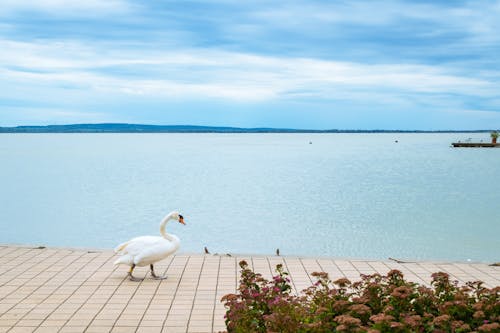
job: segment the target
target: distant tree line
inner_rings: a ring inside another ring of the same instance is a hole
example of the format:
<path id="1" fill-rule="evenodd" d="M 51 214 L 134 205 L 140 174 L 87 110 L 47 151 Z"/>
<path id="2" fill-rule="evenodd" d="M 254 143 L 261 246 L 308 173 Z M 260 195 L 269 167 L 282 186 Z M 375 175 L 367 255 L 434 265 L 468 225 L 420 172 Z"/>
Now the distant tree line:
<path id="1" fill-rule="evenodd" d="M 275 128 L 249 128 L 227 127 L 205 126 L 181 125 L 151 125 L 133 124 L 111 123 L 103 123 L 101 124 L 82 124 L 60 125 L 32 126 L 0 127 L 0 133 L 471 133 L 490 132 L 493 130 L 441 130 L 435 131 L 413 130 L 388 130 L 376 129 L 372 130 L 350 129 L 337 129 L 321 130 L 299 129 Z"/>

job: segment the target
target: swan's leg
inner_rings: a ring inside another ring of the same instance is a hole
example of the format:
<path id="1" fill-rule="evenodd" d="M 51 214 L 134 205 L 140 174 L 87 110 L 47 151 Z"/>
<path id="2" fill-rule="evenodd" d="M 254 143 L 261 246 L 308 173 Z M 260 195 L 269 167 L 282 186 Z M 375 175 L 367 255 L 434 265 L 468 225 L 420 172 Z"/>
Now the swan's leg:
<path id="1" fill-rule="evenodd" d="M 167 279 L 167 276 L 166 275 L 162 277 L 156 275 L 154 271 L 153 265 L 151 264 L 150 263 L 151 274 L 154 280 L 155 279 L 160 280 Z"/>
<path id="2" fill-rule="evenodd" d="M 130 269 L 127 275 L 131 281 L 138 282 L 142 281 L 144 279 L 134 277 L 132 274 L 133 271 L 136 265 L 134 264 L 133 264 Z"/>

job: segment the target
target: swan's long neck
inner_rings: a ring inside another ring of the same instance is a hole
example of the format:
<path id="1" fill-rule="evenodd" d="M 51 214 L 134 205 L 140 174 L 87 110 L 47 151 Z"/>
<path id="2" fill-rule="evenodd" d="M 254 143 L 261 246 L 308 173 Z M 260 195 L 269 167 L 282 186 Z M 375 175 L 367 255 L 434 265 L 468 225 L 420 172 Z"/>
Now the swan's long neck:
<path id="1" fill-rule="evenodd" d="M 178 239 L 176 236 L 168 234 L 165 230 L 167 222 L 171 219 L 171 214 L 166 215 L 161 222 L 160 227 L 160 234 L 166 239 L 173 242 L 178 241 Z"/>

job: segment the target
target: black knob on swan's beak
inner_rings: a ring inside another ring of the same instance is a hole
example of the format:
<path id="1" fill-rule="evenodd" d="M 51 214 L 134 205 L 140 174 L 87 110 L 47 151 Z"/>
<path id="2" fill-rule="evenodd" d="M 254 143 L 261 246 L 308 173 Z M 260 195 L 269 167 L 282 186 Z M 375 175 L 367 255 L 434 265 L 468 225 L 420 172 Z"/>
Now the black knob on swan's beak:
<path id="1" fill-rule="evenodd" d="M 184 225 L 186 224 L 184 221 L 184 219 L 182 215 L 179 215 L 179 221 L 178 219 L 179 223 L 180 223 Z"/>

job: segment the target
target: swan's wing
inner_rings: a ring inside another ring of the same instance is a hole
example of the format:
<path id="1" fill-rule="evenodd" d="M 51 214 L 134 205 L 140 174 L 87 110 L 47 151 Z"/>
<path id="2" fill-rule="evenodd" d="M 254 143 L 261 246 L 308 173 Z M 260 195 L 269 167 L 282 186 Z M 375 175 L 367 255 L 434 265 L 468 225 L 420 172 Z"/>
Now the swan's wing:
<path id="1" fill-rule="evenodd" d="M 119 245 L 115 248 L 115 252 L 121 255 L 127 255 L 136 256 L 140 254 L 143 250 L 154 246 L 158 243 L 165 240 L 164 238 L 155 236 L 140 236 L 142 237 L 137 237 Z"/>
<path id="2" fill-rule="evenodd" d="M 178 247 L 178 245 L 163 239 L 163 240 L 143 249 L 138 255 L 134 257 L 134 263 L 141 266 L 150 264 L 164 259 L 175 252 Z"/>

